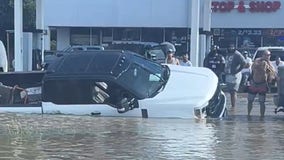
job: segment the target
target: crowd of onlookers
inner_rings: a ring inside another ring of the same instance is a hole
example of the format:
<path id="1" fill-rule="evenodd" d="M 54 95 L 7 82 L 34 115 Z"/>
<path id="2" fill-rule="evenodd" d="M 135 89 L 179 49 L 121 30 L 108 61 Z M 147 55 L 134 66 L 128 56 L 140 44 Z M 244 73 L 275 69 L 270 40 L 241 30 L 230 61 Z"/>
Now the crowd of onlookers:
<path id="1" fill-rule="evenodd" d="M 264 50 L 261 56 L 253 60 L 252 59 L 247 51 L 242 51 L 242 53 L 237 50 L 233 44 L 230 44 L 227 49 L 225 53 L 221 53 L 218 46 L 214 45 L 211 50 L 206 56 L 203 63 L 204 67 L 211 69 L 216 75 L 219 79 L 220 86 L 225 86 L 224 91 L 230 94 L 231 107 L 235 108 L 237 97 L 237 92 L 244 91 L 248 93 L 247 99 L 248 99 L 247 107 L 248 109 L 248 116 L 250 116 L 254 100 L 257 95 L 260 106 L 260 113 L 262 118 L 265 113 L 265 103 L 266 95 L 269 91 L 269 84 L 277 84 L 278 78 L 278 66 L 284 66 L 284 62 L 282 61 L 280 57 L 276 57 L 275 61 L 270 61 L 271 52 L 268 50 Z M 174 56 L 174 51 L 170 50 L 167 52 L 166 63 L 187 66 L 192 66 L 187 53 L 183 54 L 180 60 Z"/>

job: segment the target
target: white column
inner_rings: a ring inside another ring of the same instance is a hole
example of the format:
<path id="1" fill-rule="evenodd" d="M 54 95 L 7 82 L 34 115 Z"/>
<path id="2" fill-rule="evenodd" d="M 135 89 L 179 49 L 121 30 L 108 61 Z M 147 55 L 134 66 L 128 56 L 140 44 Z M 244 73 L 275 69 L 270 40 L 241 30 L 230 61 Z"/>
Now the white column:
<path id="1" fill-rule="evenodd" d="M 44 29 L 44 12 L 43 8 L 44 9 L 43 5 L 44 1 L 43 3 L 44 0 L 36 0 L 36 29 L 38 29 L 44 31 L 45 27 Z M 44 62 L 44 58 L 45 42 L 45 36 L 42 32 L 41 36 L 40 41 L 41 39 L 41 48 L 42 62 Z"/>
<path id="2" fill-rule="evenodd" d="M 211 11 L 212 13 L 211 8 L 211 0 L 203 0 L 203 30 L 206 31 L 210 31 L 211 29 Z"/>
<path id="3" fill-rule="evenodd" d="M 200 0 L 191 0 L 191 11 L 192 9 L 191 16 L 191 32 L 190 49 L 191 59 L 193 66 L 199 66 L 199 31 L 199 18 L 200 12 L 199 14 L 200 8 Z"/>
<path id="4" fill-rule="evenodd" d="M 33 41 L 33 33 L 31 32 L 24 32 L 23 35 L 23 47 L 24 45 L 23 50 L 24 55 L 23 58 L 23 71 L 32 71 L 32 57 Z"/>
<path id="5" fill-rule="evenodd" d="M 44 28 L 43 13 L 43 0 L 36 0 L 36 29 L 42 29 Z"/>
<path id="6" fill-rule="evenodd" d="M 190 0 L 188 0 L 187 3 L 187 18 L 186 16 L 187 20 L 187 31 L 186 35 L 187 33 L 186 37 L 187 35 L 186 39 L 187 37 L 186 47 L 186 51 L 189 52 L 190 52 L 190 31 L 189 30 L 191 27 L 191 7 L 192 9 L 191 5 L 192 5 Z M 192 62 L 192 56 L 194 56 L 190 53 L 190 59 Z"/>
<path id="7" fill-rule="evenodd" d="M 15 59 L 14 57 L 15 63 L 15 71 L 23 71 L 23 0 L 14 0 L 14 42 L 15 44 L 14 49 L 14 53 Z"/>
<path id="8" fill-rule="evenodd" d="M 211 30 L 211 0 L 203 0 L 203 17 L 203 31 L 207 31 L 210 32 Z M 210 50 L 211 42 L 211 36 L 209 35 L 201 35 L 201 41 L 200 58 L 200 65 L 203 66 L 203 61 L 206 55 Z"/>

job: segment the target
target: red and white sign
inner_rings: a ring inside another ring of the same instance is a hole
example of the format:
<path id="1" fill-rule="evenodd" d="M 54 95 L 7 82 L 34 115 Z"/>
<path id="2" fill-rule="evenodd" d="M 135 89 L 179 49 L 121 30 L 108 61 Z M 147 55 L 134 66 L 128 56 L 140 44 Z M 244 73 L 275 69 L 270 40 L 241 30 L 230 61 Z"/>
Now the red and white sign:
<path id="1" fill-rule="evenodd" d="M 235 1 L 212 1 L 212 7 L 211 7 L 213 12 L 229 12 L 233 10 L 233 9 L 237 9 L 239 11 L 237 12 L 243 13 L 247 11 L 247 10 L 254 13 L 261 12 L 273 12 L 277 11 L 280 7 L 281 6 L 281 2 L 279 1 L 250 1 L 247 5 L 244 0 L 241 0 L 236 3 Z"/>

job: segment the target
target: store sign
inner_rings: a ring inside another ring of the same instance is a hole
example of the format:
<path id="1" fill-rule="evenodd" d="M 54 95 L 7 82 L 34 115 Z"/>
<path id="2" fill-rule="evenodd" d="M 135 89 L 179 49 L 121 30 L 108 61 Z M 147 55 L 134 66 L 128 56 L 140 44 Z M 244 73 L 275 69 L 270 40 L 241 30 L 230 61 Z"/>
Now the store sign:
<path id="1" fill-rule="evenodd" d="M 262 30 L 260 29 L 239 29 L 238 32 L 239 37 L 240 36 L 249 35 L 250 37 L 250 35 L 254 36 L 258 36 L 262 35 Z"/>
<path id="2" fill-rule="evenodd" d="M 216 28 L 212 29 L 214 37 L 215 36 L 226 36 L 224 35 L 231 36 L 259 36 L 263 35 L 263 30 L 261 29 L 225 29 Z M 267 32 L 266 30 L 266 34 L 268 34 L 268 31 Z M 270 30 L 269 30 L 270 33 L 272 31 Z"/>
<path id="3" fill-rule="evenodd" d="M 251 1 L 247 4 L 246 5 L 244 0 L 241 0 L 236 3 L 235 1 L 212 1 L 212 5 L 211 7 L 213 12 L 229 12 L 233 10 L 233 9 L 237 9 L 239 11 L 237 12 L 243 13 L 247 11 L 247 10 L 251 12 L 273 12 L 277 11 L 280 7 L 281 6 L 281 2 L 279 1 Z"/>
<path id="4" fill-rule="evenodd" d="M 284 29 L 270 29 L 266 30 L 264 34 L 270 36 L 284 36 Z"/>

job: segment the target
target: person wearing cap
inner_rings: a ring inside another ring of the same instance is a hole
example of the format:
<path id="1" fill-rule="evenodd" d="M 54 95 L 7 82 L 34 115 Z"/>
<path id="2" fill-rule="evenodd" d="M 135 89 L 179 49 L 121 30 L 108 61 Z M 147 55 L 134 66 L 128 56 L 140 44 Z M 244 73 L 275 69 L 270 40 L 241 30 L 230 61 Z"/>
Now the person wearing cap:
<path id="1" fill-rule="evenodd" d="M 174 53 L 175 53 L 173 49 L 169 48 L 171 49 L 168 49 L 167 53 L 167 57 L 165 61 L 167 64 L 181 65 L 180 64 L 178 59 L 174 57 Z"/>
<path id="2" fill-rule="evenodd" d="M 247 51 L 243 51 L 243 55 L 245 59 L 246 63 L 244 67 L 241 71 L 242 75 L 241 85 L 242 87 L 240 88 L 244 89 L 245 92 L 244 86 L 245 87 L 248 86 L 248 82 L 249 82 L 248 80 L 251 73 L 251 70 L 252 60 L 249 56 L 248 58 L 248 53 Z"/>
<path id="3" fill-rule="evenodd" d="M 224 71 L 225 62 L 225 58 L 224 57 L 220 52 L 219 47 L 217 45 L 213 45 L 215 46 L 212 46 L 211 50 L 205 58 L 203 63 L 204 67 L 211 69 L 217 76 L 219 79 L 220 83 L 223 83 L 222 75 Z"/>

